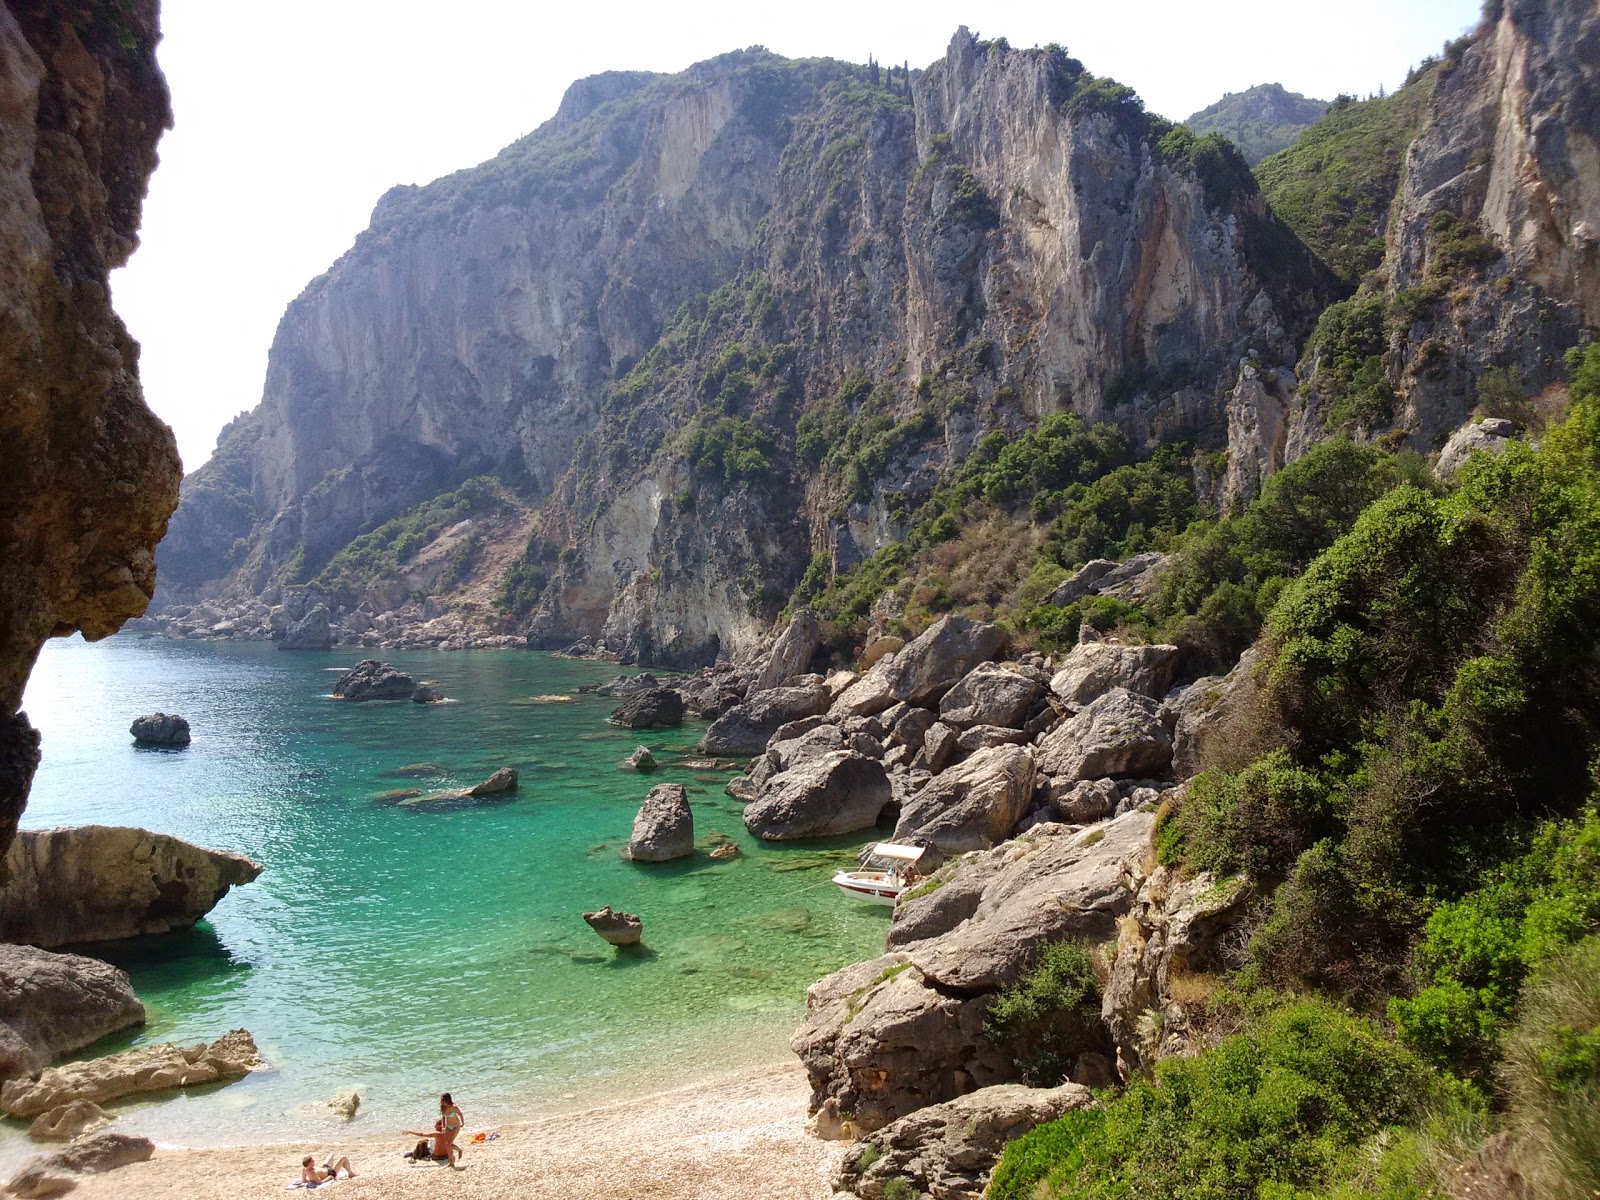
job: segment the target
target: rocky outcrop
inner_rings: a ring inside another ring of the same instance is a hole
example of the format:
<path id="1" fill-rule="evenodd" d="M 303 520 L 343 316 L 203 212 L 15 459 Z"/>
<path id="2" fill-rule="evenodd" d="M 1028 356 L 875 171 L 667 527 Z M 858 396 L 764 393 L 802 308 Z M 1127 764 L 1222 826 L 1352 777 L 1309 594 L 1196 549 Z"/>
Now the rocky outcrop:
<path id="1" fill-rule="evenodd" d="M 628 858 L 642 862 L 662 862 L 690 856 L 694 849 L 693 817 L 685 789 L 681 784 L 660 784 L 649 791 L 636 817 L 625 853 Z"/>
<path id="2" fill-rule="evenodd" d="M 1153 700 L 1118 686 L 1093 699 L 1083 710 L 1048 734 L 1039 747 L 1039 767 L 1047 776 L 1067 781 L 1111 777 L 1134 778 L 1159 778 L 1168 769 L 1172 756 L 1171 738 L 1162 719 L 1160 706 Z"/>
<path id="3" fill-rule="evenodd" d="M 263 868 L 246 856 L 199 847 L 170 836 L 127 827 L 84 826 L 19 832 L 4 860 L 9 880 L 0 890 L 0 940 L 50 947 L 160 933 L 192 925 L 212 909 L 234 886 L 252 882 Z"/>
<path id="4" fill-rule="evenodd" d="M 936 704 L 970 672 L 979 665 L 995 658 L 1010 642 L 1007 633 L 998 626 L 955 615 L 948 615 L 940 618 L 922 634 L 888 660 L 885 678 L 891 695 L 897 700 L 916 705 Z"/>
<path id="5" fill-rule="evenodd" d="M 683 723 L 685 711 L 683 698 L 677 690 L 661 687 L 631 691 L 612 712 L 610 718 L 611 722 L 624 728 L 638 729 L 678 727 Z"/>
<path id="6" fill-rule="evenodd" d="M 598 936 L 612 946 L 629 946 L 638 945 L 642 938 L 642 919 L 635 914 L 613 911 L 608 904 L 598 911 L 582 913 L 583 919 Z"/>
<path id="7" fill-rule="evenodd" d="M 197 1085 L 233 1081 L 265 1066 L 250 1034 L 242 1029 L 230 1032 L 211 1043 L 184 1048 L 168 1043 L 155 1044 L 98 1058 L 46 1068 L 33 1078 L 12 1079 L 0 1086 L 0 1111 L 13 1118 L 30 1120 L 47 1111 L 80 1100 L 101 1104 L 132 1095 L 170 1090 Z"/>
<path id="8" fill-rule="evenodd" d="M 907 1186 L 930 1200 L 981 1200 L 993 1168 L 1005 1147 L 1020 1136 L 1073 1110 L 1093 1106 L 1094 1098 L 1088 1087 L 1069 1083 L 1048 1089 L 1012 1084 L 994 1085 L 906 1115 L 865 1138 L 861 1151 L 847 1153 L 835 1179 L 836 1194 L 867 1200 L 892 1200 L 894 1181 L 902 1181 L 897 1190 L 903 1195 Z"/>
<path id="9" fill-rule="evenodd" d="M 83 1176 L 101 1174 L 135 1163 L 150 1160 L 156 1147 L 150 1139 L 138 1136 L 99 1132 L 75 1141 L 64 1149 L 36 1158 L 24 1166 L 6 1185 L 8 1192 L 22 1200 L 57 1196 L 73 1190 Z"/>
<path id="10" fill-rule="evenodd" d="M 116 1119 L 96 1104 L 82 1099 L 45 1111 L 31 1123 L 28 1130 L 30 1138 L 37 1142 L 70 1142 L 87 1133 L 94 1132 Z"/>
<path id="11" fill-rule="evenodd" d="M 329 610 L 325 604 L 316 603 L 304 616 L 287 627 L 277 645 L 278 649 L 296 651 L 325 651 L 331 649 L 333 641 Z"/>
<path id="12" fill-rule="evenodd" d="M 1473 453 L 1480 450 L 1493 454 L 1500 453 L 1515 435 L 1515 427 L 1511 421 L 1499 418 L 1487 418 L 1477 421 L 1469 422 L 1452 434 L 1441 451 L 1434 468 L 1436 476 L 1442 480 L 1451 480 Z"/>
<path id="13" fill-rule="evenodd" d="M 749 832 L 769 841 L 840 835 L 873 827 L 895 797 L 882 763 L 849 750 L 838 750 L 800 761 L 767 781 L 744 812 L 743 821 Z"/>
<path id="14" fill-rule="evenodd" d="M 180 466 L 172 433 L 144 404 L 137 373 L 138 348 L 110 306 L 109 272 L 125 263 L 135 248 L 146 182 L 156 163 L 156 142 L 171 122 L 167 91 L 154 55 L 159 35 L 156 0 L 132 0 L 109 15 L 32 0 L 11 0 L 0 8 L 0 280 L 0 436 L 5 468 L 0 476 L 0 536 L 8 566 L 0 586 L 0 855 L 11 842 L 38 759 L 38 738 L 18 709 L 34 659 L 46 638 L 80 632 L 89 640 L 102 639 L 145 611 L 155 585 L 154 549 L 176 504 Z"/>
<path id="15" fill-rule="evenodd" d="M 485 780 L 467 791 L 467 795 L 473 797 L 486 797 L 511 794 L 519 789 L 519 775 L 515 768 L 504 767 L 496 770 Z"/>
<path id="16" fill-rule="evenodd" d="M 700 746 L 703 752 L 714 755 L 747 756 L 761 753 L 778 730 L 789 723 L 818 715 L 828 710 L 832 699 L 825 684 L 814 675 L 809 682 L 800 683 L 791 681 L 789 685 L 755 693 L 717 718 L 703 736 Z"/>
<path id="17" fill-rule="evenodd" d="M 759 692 L 778 687 L 794 676 L 808 672 L 811 661 L 821 643 L 821 627 L 810 608 L 801 608 L 793 616 L 770 651 L 764 664 L 751 685 L 752 690 Z"/>
<path id="18" fill-rule="evenodd" d="M 1131 557 L 1125 562 L 1097 558 L 1085 564 L 1051 593 L 1050 604 L 1065 606 L 1087 596 L 1104 595 L 1130 604 L 1143 599 L 1153 592 L 1158 573 L 1167 564 L 1167 556 L 1158 552 L 1145 552 Z"/>
<path id="19" fill-rule="evenodd" d="M 973 850 L 987 849 L 1008 837 L 1029 806 L 1034 791 L 1035 767 L 1032 751 L 1019 745 L 1002 745 L 979 750 L 963 762 L 940 773 L 904 801 L 892 840 L 929 848 L 928 865 L 936 865 L 945 858 Z"/>
<path id="20" fill-rule="evenodd" d="M 411 700 L 416 693 L 418 685 L 412 676 L 378 660 L 367 659 L 359 662 L 334 683 L 331 694 L 338 698 L 355 702 L 378 700 Z"/>
<path id="21" fill-rule="evenodd" d="M 137 718 L 130 727 L 130 733 L 136 742 L 153 745 L 184 746 L 191 742 L 190 726 L 186 719 L 178 715 L 158 712 Z"/>
<path id="22" fill-rule="evenodd" d="M 939 702 L 939 720 L 959 729 L 980 725 L 1022 728 L 1035 702 L 1045 689 L 1045 681 L 1017 665 L 986 662 L 975 666 Z"/>
<path id="23" fill-rule="evenodd" d="M 642 772 L 655 771 L 658 767 L 658 763 L 650 749 L 646 746 L 640 745 L 624 759 L 623 766 L 630 769 Z"/>
<path id="24" fill-rule="evenodd" d="M 1172 774 L 1178 780 L 1188 779 L 1211 764 L 1208 760 L 1226 745 L 1231 731 L 1238 728 L 1256 697 L 1258 688 L 1256 677 L 1260 659 L 1260 648 L 1253 646 L 1245 651 L 1227 675 L 1203 677 L 1170 694 L 1163 705 L 1173 728 Z M 1248 747 L 1238 746 L 1233 756 L 1242 762 L 1248 760 Z"/>
<path id="25" fill-rule="evenodd" d="M 1050 682 L 1051 690 L 1073 709 L 1082 707 L 1113 688 L 1122 688 L 1154 700 L 1163 697 L 1172 685 L 1180 654 L 1178 647 L 1170 645 L 1130 645 L 1085 641 L 1078 644 L 1068 653 Z"/>
<path id="26" fill-rule="evenodd" d="M 111 1033 L 144 1023 L 146 1010 L 133 992 L 126 973 L 100 960 L 17 945 L 0 945 L 0 1082 L 37 1073 L 58 1056 L 82 1048 Z"/>

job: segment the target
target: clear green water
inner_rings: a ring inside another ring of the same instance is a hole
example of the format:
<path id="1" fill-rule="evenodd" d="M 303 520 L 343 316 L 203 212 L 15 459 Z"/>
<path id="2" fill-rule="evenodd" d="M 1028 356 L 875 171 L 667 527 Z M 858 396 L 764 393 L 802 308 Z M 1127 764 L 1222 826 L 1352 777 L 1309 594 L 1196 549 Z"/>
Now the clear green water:
<path id="1" fill-rule="evenodd" d="M 805 987 L 823 973 L 881 950 L 888 911 L 850 901 L 827 883 L 832 869 L 861 840 L 775 848 L 748 837 L 721 777 L 668 766 L 649 780 L 617 766 L 639 737 L 604 724 L 611 702 L 587 696 L 565 704 L 529 702 L 614 673 L 616 669 L 524 652 L 385 652 L 388 662 L 441 684 L 459 704 L 345 704 L 326 697 L 335 673 L 358 655 L 277 653 L 271 645 L 175 642 L 122 635 L 96 645 L 56 640 L 42 654 L 25 699 L 45 752 L 23 825 L 132 824 L 252 855 L 267 868 L 255 884 L 235 889 L 197 929 L 104 951 L 129 972 L 151 1015 L 145 1030 L 96 1051 L 152 1040 L 206 1040 L 234 1026 L 249 1027 L 275 1070 L 229 1086 L 126 1109 L 122 1128 L 184 1145 L 328 1135 L 328 1117 L 302 1106 L 357 1087 L 365 1096 L 355 1132 L 378 1132 L 423 1120 L 437 1091 L 453 1090 L 474 1123 L 513 1118 L 777 1055 L 803 1009 Z M 650 781 L 682 781 L 690 790 L 698 836 L 730 834 L 743 851 L 737 859 L 636 866 L 618 855 Z M 469 786 L 505 764 L 520 770 L 522 790 L 511 800 L 432 810 L 400 808 L 384 792 Z M 578 914 L 606 903 L 644 917 L 645 951 L 616 953 L 589 932 Z M 183 751 L 135 749 L 126 730 L 134 716 L 157 709 L 186 715 L 196 740 Z M 664 761 L 699 737 L 694 726 L 642 738 Z M 410 779 L 398 773 L 410 764 L 435 764 L 438 773 Z"/>

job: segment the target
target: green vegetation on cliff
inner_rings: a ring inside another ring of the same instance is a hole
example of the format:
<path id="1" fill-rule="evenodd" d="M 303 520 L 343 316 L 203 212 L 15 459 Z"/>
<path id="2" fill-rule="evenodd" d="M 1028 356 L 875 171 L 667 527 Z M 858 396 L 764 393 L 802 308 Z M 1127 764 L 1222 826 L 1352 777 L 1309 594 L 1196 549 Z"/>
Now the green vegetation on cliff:
<path id="1" fill-rule="evenodd" d="M 1280 83 L 1258 85 L 1239 93 L 1231 93 L 1190 117 L 1183 123 L 1197 134 L 1216 133 L 1226 137 L 1237 146 L 1248 164 L 1253 166 L 1265 158 L 1292 145 L 1301 134 L 1325 114 L 1329 107 L 1328 102 L 1288 92 Z"/>

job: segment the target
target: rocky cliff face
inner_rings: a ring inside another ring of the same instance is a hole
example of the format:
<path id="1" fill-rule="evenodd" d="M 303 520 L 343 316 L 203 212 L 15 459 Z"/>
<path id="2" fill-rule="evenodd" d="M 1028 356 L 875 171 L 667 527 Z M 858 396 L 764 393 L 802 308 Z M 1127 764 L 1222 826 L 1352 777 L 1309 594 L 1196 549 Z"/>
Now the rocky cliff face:
<path id="1" fill-rule="evenodd" d="M 218 461 L 192 476 L 164 558 L 175 599 L 260 592 L 274 581 L 325 583 L 321 565 L 352 537 L 479 470 L 516 481 L 543 509 L 523 530 L 539 578 L 514 629 L 550 647 L 588 638 L 622 657 L 685 663 L 751 644 L 818 552 L 844 568 L 902 534 L 906 512 L 985 434 L 1064 409 L 1115 422 L 1141 441 L 1196 432 L 1218 444 L 1241 359 L 1289 370 L 1317 312 L 1334 295 L 1331 277 L 1270 213 L 1237 155 L 1146 115 L 1135 96 L 1056 50 L 1019 51 L 960 32 L 944 59 L 912 78 L 873 79 L 844 63 L 794 64 L 756 51 L 724 57 L 673 78 L 603 76 L 576 86 L 553 121 L 482 168 L 385 198 L 355 249 L 290 307 L 274 345 L 263 406 L 226 435 Z M 861 422 L 882 434 L 870 454 L 827 458 L 842 431 Z M 394 608 L 368 589 L 334 597 L 349 610 Z"/>
<path id="2" fill-rule="evenodd" d="M 154 548 L 176 503 L 180 468 L 172 433 L 145 407 L 136 374 L 138 348 L 110 307 L 107 274 L 133 252 L 147 178 L 156 164 L 155 144 L 170 121 L 167 93 L 153 54 L 158 35 L 156 0 L 132 0 L 114 5 L 54 0 L 5 0 L 0 9 L 0 296 L 6 319 L 0 323 L 0 441 L 6 461 L 0 484 L 0 540 L 7 562 L 0 589 L 0 847 L 9 846 L 37 760 L 37 736 L 17 711 L 26 679 L 44 639 L 77 631 L 94 640 L 144 611 L 155 585 Z"/>

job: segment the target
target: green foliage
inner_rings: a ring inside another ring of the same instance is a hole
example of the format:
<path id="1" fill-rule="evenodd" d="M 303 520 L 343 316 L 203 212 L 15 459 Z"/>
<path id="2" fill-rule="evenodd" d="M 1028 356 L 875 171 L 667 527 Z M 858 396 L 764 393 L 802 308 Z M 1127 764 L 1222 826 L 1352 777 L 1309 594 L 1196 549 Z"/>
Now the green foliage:
<path id="1" fill-rule="evenodd" d="M 1359 296 L 1327 307 L 1307 345 L 1307 357 L 1317 357 L 1317 379 L 1329 403 L 1324 425 L 1330 432 L 1359 428 L 1367 431 L 1393 421 L 1394 392 L 1388 382 L 1383 357 L 1387 347 L 1387 310 L 1381 296 Z"/>
<path id="2" fill-rule="evenodd" d="M 771 432 L 746 419 L 738 417 L 723 417 L 709 422 L 699 421 L 688 430 L 684 446 L 684 457 L 700 480 L 725 486 L 758 481 L 770 474 L 772 468 L 771 457 L 775 443 Z"/>
<path id="3" fill-rule="evenodd" d="M 1268 156 L 1292 145 L 1300 134 L 1322 117 L 1328 109 L 1328 103 L 1288 92 L 1277 84 L 1267 84 L 1229 95 L 1188 118 L 1184 124 L 1197 135 L 1216 133 L 1226 137 L 1237 146 L 1249 165 L 1253 166 Z"/>
<path id="4" fill-rule="evenodd" d="M 1342 278 L 1352 286 L 1382 261 L 1389 209 L 1398 190 L 1406 149 L 1420 130 L 1436 77 L 1430 70 L 1390 96 L 1335 105 L 1290 147 L 1261 161 L 1254 172 L 1273 210 Z"/>
<path id="5" fill-rule="evenodd" d="M 969 168 L 960 164 L 946 164 L 942 179 L 948 192 L 948 201 L 943 214 L 945 218 L 979 229 L 990 229 L 999 225 L 999 210 L 981 183 Z"/>
<path id="6" fill-rule="evenodd" d="M 529 535 L 523 556 L 510 565 L 503 577 L 493 603 L 495 607 L 508 616 L 521 617 L 528 615 L 536 606 L 549 582 L 550 574 L 559 558 L 557 548 L 543 541 L 536 530 Z"/>
<path id="7" fill-rule="evenodd" d="M 1429 219 L 1428 238 L 1427 276 L 1434 279 L 1476 274 L 1501 256 L 1501 250 L 1483 232 L 1480 226 L 1447 210 L 1439 210 Z"/>
<path id="8" fill-rule="evenodd" d="M 1192 522 L 1198 511 L 1186 456 L 1180 452 L 1159 452 L 1147 461 L 1117 467 L 1090 483 L 1061 492 L 1061 511 L 1048 532 L 1045 551 L 1063 567 L 1075 566 L 1096 557 L 1122 558 L 1151 549 L 1163 548 Z"/>
<path id="9" fill-rule="evenodd" d="M 317 586 L 329 589 L 344 587 L 358 588 L 375 579 L 392 574 L 414 557 L 444 530 L 468 518 L 496 512 L 506 503 L 500 483 L 492 476 L 476 476 L 462 483 L 458 488 L 417 505 L 409 511 L 352 540 L 335 555 L 317 577 Z"/>
<path id="10" fill-rule="evenodd" d="M 995 1200 L 1125 1200 L 1158 1195 L 1167 1200 L 1307 1200 L 1359 1172 L 1369 1157 L 1365 1152 L 1390 1127 L 1416 1120 L 1431 1102 L 1453 1103 L 1451 1091 L 1406 1049 L 1384 1040 L 1370 1024 L 1315 1001 L 1289 1005 L 1195 1057 L 1159 1062 L 1153 1079 L 1135 1079 L 1124 1093 L 1097 1109 L 1079 1110 L 1031 1132 L 1007 1148 L 996 1168 L 988 1195 Z"/>
<path id="11" fill-rule="evenodd" d="M 1032 967 L 993 1000 L 985 1016 L 984 1035 L 1010 1053 L 1028 1083 L 1038 1086 L 1055 1086 L 1065 1081 L 1077 1055 L 1105 1040 L 1100 1020 L 1100 998 L 1090 949 L 1074 941 L 1045 945 Z"/>
<path id="12" fill-rule="evenodd" d="M 1278 881 L 1303 852 L 1336 831 L 1337 802 L 1326 782 L 1315 773 L 1296 766 L 1286 750 L 1280 748 L 1236 774 L 1206 772 L 1194 778 L 1178 819 L 1192 864 L 1224 874 L 1244 873 L 1264 881 Z"/>
<path id="13" fill-rule="evenodd" d="M 1485 370 L 1478 378 L 1478 398 L 1477 413 L 1482 416 L 1510 419 L 1525 427 L 1536 424 L 1537 418 L 1533 407 L 1528 401 L 1528 394 L 1517 368 L 1491 368 Z"/>

